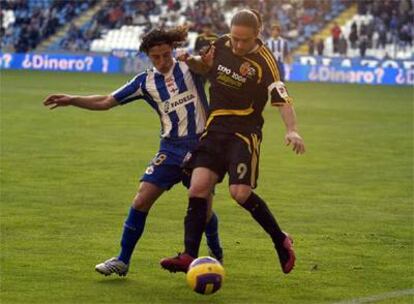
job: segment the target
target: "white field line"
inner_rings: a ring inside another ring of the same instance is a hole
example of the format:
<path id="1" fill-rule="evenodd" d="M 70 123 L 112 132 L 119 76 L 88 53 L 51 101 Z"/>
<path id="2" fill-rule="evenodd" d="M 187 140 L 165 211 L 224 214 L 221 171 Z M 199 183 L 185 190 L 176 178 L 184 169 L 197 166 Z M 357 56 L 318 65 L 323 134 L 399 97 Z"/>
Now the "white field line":
<path id="1" fill-rule="evenodd" d="M 339 302 L 335 302 L 334 304 L 354 304 L 371 303 L 375 302 L 389 299 L 394 298 L 398 298 L 409 295 L 414 295 L 414 289 L 407 289 L 403 290 L 399 290 L 391 292 L 375 295 L 361 298 L 357 298 L 349 300 L 347 300 Z"/>

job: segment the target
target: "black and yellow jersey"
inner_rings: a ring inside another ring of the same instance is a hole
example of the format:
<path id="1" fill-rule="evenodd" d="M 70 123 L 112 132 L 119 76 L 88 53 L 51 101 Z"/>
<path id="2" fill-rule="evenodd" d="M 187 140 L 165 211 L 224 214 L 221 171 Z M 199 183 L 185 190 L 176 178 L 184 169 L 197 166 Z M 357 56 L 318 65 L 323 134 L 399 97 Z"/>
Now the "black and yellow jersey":
<path id="1" fill-rule="evenodd" d="M 200 50 L 211 45 L 219 36 L 216 34 L 212 33 L 208 35 L 207 35 L 203 33 L 199 35 L 198 35 L 195 42 L 195 46 L 194 49 L 197 54 L 200 53 Z"/>
<path id="2" fill-rule="evenodd" d="M 270 98 L 272 105 L 279 106 L 288 103 L 292 103 L 284 84 L 280 80 L 279 71 L 276 60 L 268 48 L 258 39 L 258 48 L 254 51 L 244 56 L 237 56 L 232 51 L 230 36 L 226 35 L 221 37 L 214 42 L 215 50 L 213 65 L 208 74 L 208 78 L 211 84 L 210 89 L 210 109 L 209 116 L 206 127 L 207 131 L 216 131 L 230 133 L 256 133 L 261 134 L 263 123 L 262 113 L 268 99 Z"/>

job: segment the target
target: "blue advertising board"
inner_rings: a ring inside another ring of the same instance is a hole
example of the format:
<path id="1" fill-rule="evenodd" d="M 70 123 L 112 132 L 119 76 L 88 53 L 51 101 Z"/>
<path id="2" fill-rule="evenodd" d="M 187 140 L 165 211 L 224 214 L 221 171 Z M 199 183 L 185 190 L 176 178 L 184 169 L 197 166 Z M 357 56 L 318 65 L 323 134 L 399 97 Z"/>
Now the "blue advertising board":
<path id="1" fill-rule="evenodd" d="M 312 56 L 295 56 L 293 64 L 287 67 L 286 80 L 293 82 L 314 82 L 347 83 L 379 85 L 414 85 L 414 60 L 387 60 L 351 58 L 335 58 Z M 112 73 L 123 73 L 132 74 L 141 72 L 151 65 L 147 57 L 143 54 L 136 52 L 124 52 L 122 54 L 114 53 L 108 56 L 100 55 L 47 54 L 41 54 L 29 53 L 25 54 L 9 53 L 0 53 L 0 69 L 18 69 L 35 70 L 81 72 Z"/>
<path id="2" fill-rule="evenodd" d="M 363 67 L 324 66 L 320 65 L 309 66 L 297 64 L 293 64 L 291 67 L 291 72 L 288 73 L 287 80 L 293 82 L 318 82 L 341 83 L 367 84 L 374 85 L 414 85 L 414 69 L 390 68 L 385 68 L 379 67 L 375 68 Z"/>
<path id="3" fill-rule="evenodd" d="M 15 69 L 32 70 L 55 71 L 82 72 L 109 73 L 117 73 L 121 72 L 121 59 L 117 57 L 113 56 L 89 55 L 55 54 L 43 54 L 27 53 L 23 54 L 19 53 L 0 53 L 0 69 Z"/>
<path id="4" fill-rule="evenodd" d="M 288 67 L 287 80 L 293 82 L 297 81 L 302 82 L 321 82 L 344 83 L 368 84 L 375 85 L 414 85 L 414 60 L 389 60 L 345 58 L 333 58 L 309 56 L 296 56 L 292 65 Z"/>

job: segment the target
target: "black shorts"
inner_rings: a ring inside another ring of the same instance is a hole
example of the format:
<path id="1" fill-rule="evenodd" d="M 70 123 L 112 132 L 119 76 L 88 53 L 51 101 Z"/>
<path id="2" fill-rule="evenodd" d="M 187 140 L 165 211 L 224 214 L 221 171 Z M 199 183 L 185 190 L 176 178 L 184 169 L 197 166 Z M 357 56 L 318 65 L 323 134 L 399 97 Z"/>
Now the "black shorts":
<path id="1" fill-rule="evenodd" d="M 219 178 L 220 183 L 227 172 L 229 175 L 229 184 L 244 184 L 249 185 L 255 189 L 257 185 L 259 158 L 261 137 L 253 133 L 248 135 L 236 133 L 207 132 L 201 139 L 197 147 L 191 154 L 191 158 L 186 162 L 185 167 L 189 169 L 193 169 L 199 167 L 205 167 L 217 173 Z"/>

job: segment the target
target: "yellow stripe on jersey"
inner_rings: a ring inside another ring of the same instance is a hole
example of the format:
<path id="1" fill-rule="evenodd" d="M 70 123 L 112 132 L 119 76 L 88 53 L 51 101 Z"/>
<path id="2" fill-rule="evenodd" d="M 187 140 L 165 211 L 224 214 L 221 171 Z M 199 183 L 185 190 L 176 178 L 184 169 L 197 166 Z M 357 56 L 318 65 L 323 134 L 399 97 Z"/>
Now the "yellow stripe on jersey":
<path id="1" fill-rule="evenodd" d="M 276 74 L 274 66 L 272 66 L 272 64 L 267 55 L 267 54 L 264 53 L 263 48 L 262 47 L 260 51 L 259 52 L 259 53 L 263 58 L 266 62 L 272 74 L 272 76 L 274 80 L 275 82 L 277 78 L 276 79 Z"/>
<path id="2" fill-rule="evenodd" d="M 269 68 L 271 71 L 275 81 L 280 81 L 280 77 L 278 69 L 275 61 L 274 60 L 273 55 L 270 54 L 265 47 L 262 47 L 259 53 L 263 56 L 268 64 Z"/>
<path id="3" fill-rule="evenodd" d="M 250 140 L 245 136 L 239 133 L 235 133 L 235 135 L 242 139 L 248 146 L 248 151 L 249 149 L 250 154 L 252 154 L 252 150 Z"/>
<path id="4" fill-rule="evenodd" d="M 245 109 L 221 109 L 213 111 L 210 115 L 208 119 L 206 124 L 206 128 L 207 128 L 213 119 L 214 117 L 221 116 L 232 115 L 241 116 L 245 116 L 249 115 L 254 112 L 254 110 L 251 105 L 249 108 Z"/>
<path id="5" fill-rule="evenodd" d="M 271 61 L 274 65 L 276 73 L 278 78 L 277 80 L 281 81 L 280 80 L 280 74 L 279 70 L 278 65 L 274 56 L 270 51 L 268 48 L 264 47 L 263 48 L 264 52 L 266 53 Z"/>
<path id="6" fill-rule="evenodd" d="M 258 63 L 251 59 L 244 57 L 242 58 L 248 61 L 254 65 L 256 67 L 258 75 L 258 79 L 257 83 L 260 83 L 261 82 L 263 71 L 262 73 L 262 68 L 259 63 Z"/>
<path id="7" fill-rule="evenodd" d="M 263 46 L 263 49 L 266 54 L 268 54 L 269 57 L 273 63 L 276 68 L 276 69 L 279 73 L 278 65 L 276 59 L 273 54 L 267 47 Z"/>

